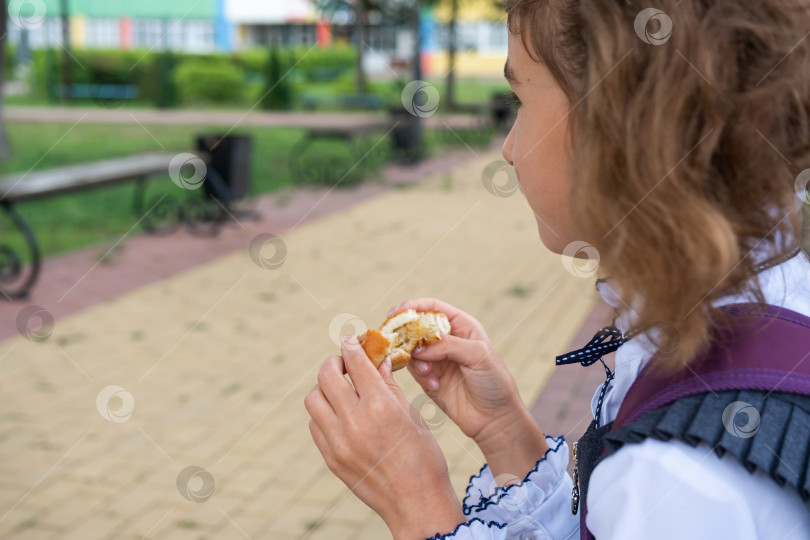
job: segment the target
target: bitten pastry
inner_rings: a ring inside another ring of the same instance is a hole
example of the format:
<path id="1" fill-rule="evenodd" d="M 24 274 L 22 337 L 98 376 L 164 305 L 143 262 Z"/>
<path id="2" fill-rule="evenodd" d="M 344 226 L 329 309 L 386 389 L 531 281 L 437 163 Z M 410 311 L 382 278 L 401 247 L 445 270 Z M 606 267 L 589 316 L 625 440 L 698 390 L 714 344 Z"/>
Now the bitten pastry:
<path id="1" fill-rule="evenodd" d="M 383 322 L 379 330 L 371 329 L 366 332 L 365 337 L 361 337 L 363 349 L 377 369 L 381 364 L 387 355 L 391 354 L 392 366 L 392 372 L 405 367 L 411 359 L 411 352 L 417 345 L 430 343 L 449 333 L 452 328 L 446 315 L 439 311 L 418 312 L 413 309 L 406 309 L 390 316 Z"/>

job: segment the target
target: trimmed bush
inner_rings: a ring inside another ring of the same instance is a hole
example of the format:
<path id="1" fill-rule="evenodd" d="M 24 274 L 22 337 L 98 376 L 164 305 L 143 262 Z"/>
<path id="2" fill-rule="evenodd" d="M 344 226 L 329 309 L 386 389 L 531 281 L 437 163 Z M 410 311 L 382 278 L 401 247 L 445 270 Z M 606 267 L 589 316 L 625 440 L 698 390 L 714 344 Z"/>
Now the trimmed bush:
<path id="1" fill-rule="evenodd" d="M 118 84 L 135 86 L 138 90 L 138 101 L 151 103 L 160 107 L 170 107 L 175 103 L 174 94 L 183 102 L 214 101 L 220 103 L 254 102 L 272 86 L 269 49 L 252 49 L 233 54 L 216 53 L 200 54 L 138 50 L 118 50 L 87 49 L 71 51 L 76 60 L 72 61 L 72 79 L 75 84 Z M 304 47 L 278 49 L 279 66 L 286 88 L 280 91 L 288 93 L 280 102 L 293 104 L 297 101 L 295 94 L 312 82 L 328 86 L 334 83 L 345 92 L 349 92 L 350 81 L 354 79 L 356 50 L 347 45 L 337 45 L 327 49 Z M 33 62 L 29 83 L 35 96 L 58 99 L 54 89 L 60 84 L 62 51 L 58 49 L 32 51 Z"/>
<path id="2" fill-rule="evenodd" d="M 241 70 L 234 65 L 223 62 L 196 61 L 184 63 L 177 67 L 174 74 L 174 81 L 178 96 L 183 103 L 215 102 L 234 102 L 241 99 L 243 87 L 243 76 Z"/>

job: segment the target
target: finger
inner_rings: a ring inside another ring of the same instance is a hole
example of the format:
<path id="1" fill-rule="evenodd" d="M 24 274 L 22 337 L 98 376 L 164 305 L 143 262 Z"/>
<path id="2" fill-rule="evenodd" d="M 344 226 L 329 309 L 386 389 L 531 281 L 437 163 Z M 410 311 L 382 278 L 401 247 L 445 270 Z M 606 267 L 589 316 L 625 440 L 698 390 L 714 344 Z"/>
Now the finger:
<path id="1" fill-rule="evenodd" d="M 462 311 L 456 307 L 435 298 L 427 297 L 421 297 L 423 298 L 409 299 L 399 304 L 398 306 L 392 307 L 388 314 L 389 317 L 397 312 L 408 309 L 414 309 L 417 311 L 428 311 L 435 310 L 444 312 L 448 317 L 461 315 Z"/>
<path id="2" fill-rule="evenodd" d="M 419 353 L 415 348 L 411 353 L 412 359 L 428 362 L 433 362 L 445 360 L 451 361 L 466 367 L 473 367 L 479 364 L 488 354 L 488 346 L 484 341 L 467 339 L 448 334 L 423 346 Z"/>
<path id="3" fill-rule="evenodd" d="M 356 403 L 359 398 L 354 388 L 348 380 L 344 377 L 345 369 L 343 357 L 333 355 L 326 359 L 319 370 L 318 377 L 318 385 L 328 401 L 337 414 L 342 414 Z"/>
<path id="4" fill-rule="evenodd" d="M 427 361 L 415 359 L 412 352 L 412 357 L 411 361 L 406 365 L 415 375 L 424 376 L 430 374 L 432 370 L 432 363 Z"/>
<path id="5" fill-rule="evenodd" d="M 336 413 L 317 383 L 305 397 L 304 401 L 305 407 L 311 418 L 321 425 L 326 425 L 326 423 L 332 423 L 336 422 Z"/>
<path id="6" fill-rule="evenodd" d="M 374 388 L 379 388 L 381 381 L 380 375 L 372 362 L 367 355 L 358 341 L 356 336 L 351 335 L 346 337 L 340 346 L 344 364 L 358 395 L 362 397 L 364 394 L 374 392 Z"/>
<path id="7" fill-rule="evenodd" d="M 414 366 L 414 360 L 407 365 L 407 368 L 417 382 L 425 392 L 438 390 L 439 386 L 438 380 L 437 380 L 435 375 L 431 374 L 431 364 L 426 362 L 422 363 L 428 367 L 428 372 L 424 373 L 419 372 Z"/>
<path id="8" fill-rule="evenodd" d="M 421 298 L 409 299 L 394 308 L 389 312 L 389 316 L 400 311 L 408 309 L 413 309 L 417 311 L 439 311 L 445 314 L 452 326 L 454 319 L 472 319 L 472 317 L 457 307 L 435 298 L 427 297 Z"/>

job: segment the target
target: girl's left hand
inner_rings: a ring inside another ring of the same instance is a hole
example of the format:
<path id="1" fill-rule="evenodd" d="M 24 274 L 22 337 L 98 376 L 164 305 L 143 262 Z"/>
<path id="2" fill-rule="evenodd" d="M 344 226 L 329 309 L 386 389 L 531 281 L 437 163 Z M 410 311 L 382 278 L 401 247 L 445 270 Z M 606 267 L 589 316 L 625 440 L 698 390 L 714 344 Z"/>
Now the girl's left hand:
<path id="1" fill-rule="evenodd" d="M 326 359 L 318 374 L 318 383 L 306 396 L 304 402 L 311 419 L 309 423 L 311 434 L 329 469 L 349 487 L 351 491 L 382 518 L 396 538 L 426 538 L 438 532 L 447 533 L 466 520 L 449 478 L 446 460 L 437 442 L 417 411 L 412 407 L 393 378 L 389 359 L 382 363 L 378 371 L 363 350 L 356 336 L 349 336 L 342 343 L 340 356 L 332 356 Z M 351 382 L 343 376 L 348 372 Z"/>

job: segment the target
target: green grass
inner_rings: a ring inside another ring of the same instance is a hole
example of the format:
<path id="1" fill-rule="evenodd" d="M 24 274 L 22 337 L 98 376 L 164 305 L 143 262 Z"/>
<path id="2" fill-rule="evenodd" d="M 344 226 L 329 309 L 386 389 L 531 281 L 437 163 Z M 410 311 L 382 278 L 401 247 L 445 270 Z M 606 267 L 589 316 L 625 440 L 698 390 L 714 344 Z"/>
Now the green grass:
<path id="1" fill-rule="evenodd" d="M 476 104 L 489 103 L 492 93 L 510 91 L 510 86 L 501 78 L 464 78 L 456 81 L 455 94 L 455 101 L 460 104 Z M 344 94 L 356 94 L 355 74 L 350 72 L 336 79 L 327 81 L 302 81 L 294 83 L 294 110 L 304 110 L 296 98 L 305 94 L 309 96 L 326 97 Z M 230 102 L 202 103 L 177 103 L 177 109 L 212 110 L 244 110 L 255 105 L 266 89 L 264 85 L 245 85 L 243 97 Z M 387 103 L 395 107 L 401 106 L 401 91 L 407 81 L 381 80 L 369 79 L 367 93 L 378 95 Z M 5 98 L 5 104 L 12 106 L 64 106 L 59 100 L 31 94 L 9 96 Z M 446 108 L 445 79 L 429 77 L 425 80 L 438 90 L 440 97 L 438 113 L 450 112 Z M 152 103 L 142 98 L 120 104 L 120 110 L 149 110 L 155 108 Z M 80 107 L 94 106 L 94 101 L 87 99 L 74 99 L 70 105 Z M 321 105 L 317 110 L 359 110 L 355 108 L 346 109 L 331 105 Z"/>
<path id="2" fill-rule="evenodd" d="M 179 152 L 193 150 L 193 133 L 204 132 L 221 133 L 221 128 L 194 128 L 174 126 L 149 126 L 151 135 L 138 125 L 107 125 L 29 124 L 9 122 L 7 128 L 14 152 L 13 158 L 0 165 L 0 173 L 21 173 L 151 151 Z M 47 256 L 85 246 L 118 239 L 134 226 L 138 219 L 133 209 L 134 182 L 18 204 L 18 209 L 37 234 L 43 254 Z M 303 131 L 291 129 L 248 129 L 240 131 L 254 136 L 255 148 L 252 165 L 252 178 L 256 192 L 272 191 L 294 183 L 287 162 L 293 146 L 303 135 Z M 164 194 L 179 198 L 200 194 L 183 192 L 166 176 L 152 179 L 147 192 L 147 202 Z M 0 230 L 8 231 L 11 223 L 3 216 Z M 105 245 L 99 255 L 106 251 Z"/>
<path id="3" fill-rule="evenodd" d="M 152 151 L 176 153 L 193 150 L 195 135 L 203 133 L 223 134 L 223 128 L 214 126 L 160 126 L 76 124 L 27 124 L 19 122 L 7 122 L 7 130 L 13 149 L 13 157 L 0 165 L 0 174 L 22 173 Z M 380 142 L 380 134 L 358 141 L 355 148 L 339 141 L 318 141 L 299 153 L 296 145 L 304 138 L 304 129 L 248 127 L 235 129 L 232 134 L 252 135 L 251 194 L 256 195 L 303 185 L 308 177 L 333 186 L 365 154 L 362 164 L 368 174 L 360 178 L 357 167 L 341 181 L 341 186 L 348 186 L 355 182 L 375 180 L 375 172 L 394 156 L 387 141 Z M 114 262 L 116 251 L 104 256 L 126 233 L 136 234 L 141 232 L 133 206 L 135 182 L 122 184 L 17 204 L 17 209 L 33 228 L 45 257 L 91 245 L 98 246 L 99 263 Z M 201 197 L 199 192 L 181 190 L 167 176 L 155 176 L 148 184 L 146 208 L 163 195 L 179 200 Z M 424 133 L 425 156 L 435 155 L 443 149 L 463 146 L 456 136 L 444 130 Z M 23 240 L 3 213 L 0 217 L 0 230 L 5 244 L 25 254 Z M 467 144 L 474 147 L 488 144 L 492 134 L 488 129 L 462 134 Z M 307 164 L 318 164 L 320 168 L 314 171 L 306 168 Z M 297 158 L 304 169 L 293 167 Z M 329 172 L 325 177 L 318 174 Z"/>

